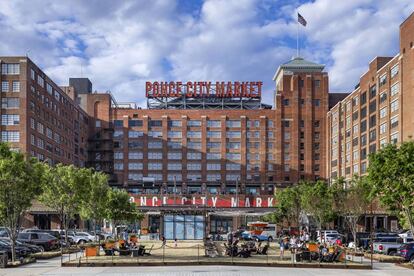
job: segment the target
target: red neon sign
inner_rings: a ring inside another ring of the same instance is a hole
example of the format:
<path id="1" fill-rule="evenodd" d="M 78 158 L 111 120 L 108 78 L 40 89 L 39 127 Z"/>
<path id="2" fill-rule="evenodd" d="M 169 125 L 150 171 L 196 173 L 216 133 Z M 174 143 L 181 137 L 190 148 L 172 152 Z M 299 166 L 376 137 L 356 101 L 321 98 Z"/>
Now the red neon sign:
<path id="1" fill-rule="evenodd" d="M 262 87 L 263 83 L 260 81 L 251 81 L 241 82 L 237 81 L 233 82 L 230 81 L 226 82 L 217 82 L 213 83 L 210 81 L 194 81 L 196 82 L 189 81 L 185 83 L 179 81 L 161 82 L 156 81 L 154 82 L 146 82 L 146 97 L 154 98 L 167 97 L 184 97 L 188 98 L 207 97 L 230 98 L 236 97 L 253 98 L 261 98 Z"/>

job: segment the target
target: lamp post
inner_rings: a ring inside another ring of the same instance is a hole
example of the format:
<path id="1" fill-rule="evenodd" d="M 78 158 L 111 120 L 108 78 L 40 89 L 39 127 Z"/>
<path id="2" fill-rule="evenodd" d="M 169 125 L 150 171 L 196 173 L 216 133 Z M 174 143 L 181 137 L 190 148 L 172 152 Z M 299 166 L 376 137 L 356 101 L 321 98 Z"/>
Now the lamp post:
<path id="1" fill-rule="evenodd" d="M 238 187 L 239 177 L 237 177 L 236 180 L 236 208 L 238 213 L 239 209 L 238 211 L 239 204 L 238 192 Z M 238 226 L 238 214 L 236 214 L 236 229 L 235 229 L 236 231 L 239 227 Z"/>

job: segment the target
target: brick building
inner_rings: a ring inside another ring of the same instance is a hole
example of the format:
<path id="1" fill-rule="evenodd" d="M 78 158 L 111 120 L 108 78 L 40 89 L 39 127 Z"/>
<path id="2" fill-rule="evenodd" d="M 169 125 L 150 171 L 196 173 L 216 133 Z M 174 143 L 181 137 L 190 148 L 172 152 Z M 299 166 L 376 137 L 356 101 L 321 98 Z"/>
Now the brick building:
<path id="1" fill-rule="evenodd" d="M 328 148 L 327 163 L 327 175 L 331 180 L 341 176 L 348 180 L 354 175 L 366 175 L 369 154 L 375 152 L 388 143 L 398 144 L 403 141 L 411 140 L 414 135 L 414 113 L 412 109 L 412 104 L 414 100 L 414 49 L 413 45 L 414 37 L 414 13 L 400 25 L 400 52 L 393 57 L 376 57 L 370 62 L 368 71 L 362 75 L 353 92 L 344 99 L 336 104 L 327 114 L 328 123 L 327 142 Z M 378 208 L 374 217 L 373 228 L 397 228 L 397 222 L 395 218 L 388 219 L 388 215 Z M 364 225 L 370 228 L 370 217 L 366 217 Z"/>

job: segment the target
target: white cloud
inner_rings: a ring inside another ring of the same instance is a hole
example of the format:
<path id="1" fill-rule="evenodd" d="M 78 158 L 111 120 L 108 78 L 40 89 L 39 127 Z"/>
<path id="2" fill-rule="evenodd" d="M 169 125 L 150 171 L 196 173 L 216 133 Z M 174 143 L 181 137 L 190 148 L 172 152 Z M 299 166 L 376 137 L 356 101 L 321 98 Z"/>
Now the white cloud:
<path id="1" fill-rule="evenodd" d="M 144 103 L 144 84 L 146 80 L 263 80 L 266 89 L 264 102 L 272 102 L 273 88 L 272 77 L 279 64 L 288 60 L 295 54 L 296 16 L 295 5 L 288 1 L 277 2 L 266 0 L 205 0 L 199 12 L 184 13 L 178 3 L 172 0 L 140 1 L 83 0 L 65 1 L 22 0 L 0 2 L 0 55 L 24 55 L 28 52 L 30 57 L 37 63 L 59 84 L 66 84 L 69 77 L 86 76 L 90 78 L 96 90 L 111 90 L 119 101 L 132 101 Z M 333 91 L 350 91 L 361 75 L 368 67 L 368 62 L 378 55 L 394 55 L 398 49 L 398 26 L 409 13 L 414 10 L 414 3 L 410 0 L 387 1 L 359 0 L 335 1 L 334 6 L 331 0 L 317 0 L 300 6 L 299 10 L 308 22 L 308 27 L 301 28 L 304 58 L 327 64 Z"/>

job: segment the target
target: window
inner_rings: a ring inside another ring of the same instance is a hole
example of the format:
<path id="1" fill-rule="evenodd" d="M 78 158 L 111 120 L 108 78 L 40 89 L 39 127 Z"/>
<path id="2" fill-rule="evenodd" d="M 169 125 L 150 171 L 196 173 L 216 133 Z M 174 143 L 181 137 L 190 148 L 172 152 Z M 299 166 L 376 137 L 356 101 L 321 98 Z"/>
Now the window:
<path id="1" fill-rule="evenodd" d="M 274 124 L 272 120 L 268 120 L 267 122 L 268 128 L 273 128 L 274 126 Z"/>
<path id="2" fill-rule="evenodd" d="M 361 100 L 360 98 L 361 105 L 365 104 L 367 100 L 367 93 L 365 92 L 364 91 L 361 95 Z"/>
<path id="3" fill-rule="evenodd" d="M 289 106 L 289 99 L 283 99 L 283 105 L 285 106 Z"/>
<path id="4" fill-rule="evenodd" d="M 201 132 L 199 131 L 188 131 L 187 133 L 187 137 L 190 138 L 201 138 Z"/>
<path id="5" fill-rule="evenodd" d="M 182 136 L 182 132 L 180 131 L 168 131 L 168 138 L 181 138 Z"/>
<path id="6" fill-rule="evenodd" d="M 115 130 L 113 134 L 113 137 L 116 138 L 122 138 L 123 136 L 123 130 Z"/>
<path id="7" fill-rule="evenodd" d="M 395 83 L 395 84 L 391 86 L 391 97 L 392 97 L 398 94 L 399 92 L 399 83 Z"/>
<path id="8" fill-rule="evenodd" d="M 226 134 L 227 138 L 240 138 L 241 136 L 241 132 L 239 131 L 228 131 Z"/>
<path id="9" fill-rule="evenodd" d="M 35 80 L 35 72 L 31 67 L 30 72 L 32 81 L 33 80 Z"/>
<path id="10" fill-rule="evenodd" d="M 134 152 L 135 151 L 130 151 L 128 154 L 128 158 L 131 159 L 142 159 L 143 157 L 143 153 L 141 152 L 136 151 Z"/>
<path id="11" fill-rule="evenodd" d="M 170 170 L 182 170 L 182 164 L 180 163 L 168 163 L 167 167 L 169 171 Z"/>
<path id="12" fill-rule="evenodd" d="M 376 140 L 376 130 L 374 129 L 375 130 L 371 130 L 369 133 L 369 141 L 371 142 Z"/>
<path id="13" fill-rule="evenodd" d="M 168 126 L 171 127 L 181 127 L 182 125 L 182 121 L 180 120 L 169 120 L 168 122 Z"/>
<path id="14" fill-rule="evenodd" d="M 397 132 L 392 134 L 391 135 L 390 140 L 391 140 L 390 142 L 394 144 L 398 143 L 398 141 L 399 133 Z"/>
<path id="15" fill-rule="evenodd" d="M 163 156 L 162 152 L 148 152 L 148 159 L 162 159 L 162 154 Z"/>
<path id="16" fill-rule="evenodd" d="M 239 128 L 241 127 L 241 123 L 240 120 L 230 120 L 226 121 L 226 127 L 231 128 Z"/>
<path id="17" fill-rule="evenodd" d="M 162 149 L 162 142 L 160 141 L 151 141 L 149 142 L 148 143 L 148 148 L 153 149 Z"/>
<path id="18" fill-rule="evenodd" d="M 47 127 L 46 128 L 46 136 L 51 139 L 53 139 L 53 133 L 51 129 Z"/>
<path id="19" fill-rule="evenodd" d="M 48 83 L 46 83 L 46 88 L 47 92 L 51 95 L 53 94 L 53 90 L 51 85 Z"/>
<path id="20" fill-rule="evenodd" d="M 187 179 L 193 181 L 201 180 L 201 174 L 187 174 Z M 198 186 L 197 188 L 199 188 Z"/>
<path id="21" fill-rule="evenodd" d="M 320 86 L 321 80 L 314 80 L 314 84 L 315 88 L 319 88 Z"/>
<path id="22" fill-rule="evenodd" d="M 235 181 L 240 179 L 240 175 L 236 174 L 226 174 L 226 180 L 229 181 Z"/>
<path id="23" fill-rule="evenodd" d="M 141 131 L 134 131 L 130 130 L 129 132 L 128 130 L 128 137 L 131 138 L 136 138 L 143 137 L 143 132 Z M 117 132 L 116 130 L 114 133 Z"/>
<path id="24" fill-rule="evenodd" d="M 221 159 L 221 154 L 219 153 L 207 153 L 207 160 L 214 160 Z"/>
<path id="25" fill-rule="evenodd" d="M 241 158 L 241 157 L 240 153 L 226 153 L 226 158 L 229 160 L 240 160 Z"/>
<path id="26" fill-rule="evenodd" d="M 207 170 L 221 170 L 221 164 L 219 163 L 207 163 Z"/>
<path id="27" fill-rule="evenodd" d="M 114 126 L 117 127 L 123 127 L 123 120 L 114 120 Z"/>
<path id="28" fill-rule="evenodd" d="M 247 134 L 247 138 L 260 138 L 260 132 L 258 131 L 248 131 Z"/>
<path id="29" fill-rule="evenodd" d="M 240 149 L 241 145 L 240 142 L 230 142 L 226 144 L 227 149 Z M 220 143 L 217 144 L 221 145 Z"/>
<path id="30" fill-rule="evenodd" d="M 207 137 L 210 138 L 221 138 L 221 131 L 207 131 Z"/>
<path id="31" fill-rule="evenodd" d="M 2 131 L 1 134 L 2 134 L 1 139 L 4 142 L 19 142 L 20 140 L 20 133 L 17 131 Z"/>
<path id="32" fill-rule="evenodd" d="M 219 174 L 207 174 L 207 181 L 220 181 L 221 179 L 221 175 Z M 208 192 L 212 193 L 211 191 Z M 210 190 L 212 188 L 211 186 Z M 217 194 L 217 191 L 216 192 Z"/>
<path id="33" fill-rule="evenodd" d="M 381 76 L 380 76 L 379 81 L 379 85 L 381 88 L 381 86 L 386 84 L 387 80 L 387 75 L 385 74 Z"/>
<path id="34" fill-rule="evenodd" d="M 96 128 L 100 128 L 101 126 L 101 121 L 100 120 L 96 120 L 95 122 L 95 126 Z"/>
<path id="35" fill-rule="evenodd" d="M 19 115 L 13 114 L 6 114 L 1 116 L 2 120 L 1 123 L 3 126 L 14 125 L 19 125 L 20 117 Z"/>
<path id="36" fill-rule="evenodd" d="M 356 149 L 353 153 L 353 159 L 354 161 L 359 159 L 359 151 L 357 150 Z"/>
<path id="37" fill-rule="evenodd" d="M 152 127 L 162 127 L 162 120 L 149 120 L 149 125 L 150 129 Z"/>
<path id="38" fill-rule="evenodd" d="M 397 98 L 396 100 L 392 101 L 391 104 L 391 113 L 392 113 L 398 110 L 399 108 L 399 102 Z"/>
<path id="39" fill-rule="evenodd" d="M 1 74 L 6 75 L 16 75 L 20 74 L 20 64 L 13 64 L 3 63 L 2 65 Z"/>
<path id="40" fill-rule="evenodd" d="M 190 127 L 200 127 L 201 125 L 201 121 L 199 120 L 189 120 L 191 121 L 187 121 L 187 126 Z M 219 121 L 218 121 L 219 123 L 221 122 Z"/>
<path id="41" fill-rule="evenodd" d="M 40 76 L 38 74 L 38 78 L 37 81 L 38 85 L 41 85 L 39 86 L 44 87 L 44 79 Z"/>
<path id="42" fill-rule="evenodd" d="M 32 134 L 30 135 L 31 139 L 31 145 L 34 145 L 35 147 L 36 143 L 35 136 Z"/>
<path id="43" fill-rule="evenodd" d="M 199 152 L 188 152 L 187 155 L 187 159 L 192 160 L 201 160 L 201 153 Z"/>
<path id="44" fill-rule="evenodd" d="M 380 112 L 380 118 L 383 118 L 387 116 L 387 107 L 385 107 L 381 109 Z"/>
<path id="45" fill-rule="evenodd" d="M 129 173 L 128 176 L 128 180 L 137 181 L 138 181 L 142 180 L 143 176 L 142 174 L 136 173 Z"/>
<path id="46" fill-rule="evenodd" d="M 260 121 L 258 120 L 251 120 L 247 121 L 247 128 L 255 127 L 256 128 L 260 127 Z"/>
<path id="47" fill-rule="evenodd" d="M 162 163 L 148 163 L 148 170 L 162 170 Z M 141 165 L 143 164 L 141 163 L 140 163 Z"/>
<path id="48" fill-rule="evenodd" d="M 1 84 L 1 92 L 9 92 L 9 82 L 7 81 L 2 81 Z"/>
<path id="49" fill-rule="evenodd" d="M 359 97 L 357 96 L 352 99 L 352 104 L 353 106 L 357 106 L 359 102 Z"/>
<path id="50" fill-rule="evenodd" d="M 128 148 L 130 149 L 134 149 L 143 148 L 143 142 L 141 141 L 131 141 L 133 142 L 128 142 Z M 122 148 L 122 144 L 120 141 L 119 143 Z M 114 144 L 116 143 L 115 141 Z"/>
<path id="51" fill-rule="evenodd" d="M 182 174 L 168 174 L 167 177 L 167 181 L 182 181 Z"/>
<path id="52" fill-rule="evenodd" d="M 367 128 L 367 121 L 365 120 L 363 121 L 361 121 L 360 130 L 361 133 L 365 132 Z"/>
<path id="53" fill-rule="evenodd" d="M 1 102 L 2 104 L 1 108 L 6 109 L 12 109 L 19 108 L 19 98 L 1 98 Z"/>
<path id="54" fill-rule="evenodd" d="M 374 101 L 370 103 L 369 106 L 369 112 L 370 114 L 376 111 L 376 101 Z"/>
<path id="55" fill-rule="evenodd" d="M 182 144 L 181 141 L 168 141 L 167 143 L 167 147 L 170 149 L 180 149 L 182 148 Z"/>
<path id="56" fill-rule="evenodd" d="M 353 172 L 354 174 L 358 174 L 359 170 L 359 165 L 358 164 L 354 164 L 353 167 Z"/>
<path id="57" fill-rule="evenodd" d="M 386 133 L 387 129 L 387 123 L 386 122 L 380 125 L 380 134 L 382 134 Z"/>
<path id="58" fill-rule="evenodd" d="M 380 148 L 386 147 L 385 146 L 387 143 L 387 138 L 384 138 L 380 140 Z"/>
<path id="59" fill-rule="evenodd" d="M 361 136 L 360 139 L 361 142 L 361 146 L 365 146 L 367 143 L 366 135 L 365 134 Z"/>
<path id="60" fill-rule="evenodd" d="M 190 149 L 201 149 L 201 144 L 200 142 L 196 142 L 191 141 L 187 142 L 187 148 Z"/>
<path id="61" fill-rule="evenodd" d="M 118 160 L 122 160 L 123 158 L 123 152 L 114 152 L 114 159 Z"/>
<path id="62" fill-rule="evenodd" d="M 215 127 L 217 128 L 221 127 L 221 121 L 217 120 L 211 120 L 207 121 L 207 127 Z"/>
<path id="63" fill-rule="evenodd" d="M 320 105 L 320 99 L 314 99 L 313 101 L 315 106 L 319 107 Z"/>
<path id="64" fill-rule="evenodd" d="M 371 87 L 370 86 L 369 93 L 370 97 L 369 98 L 371 99 L 375 97 L 376 95 L 376 87 L 375 85 Z"/>
<path id="65" fill-rule="evenodd" d="M 357 120 L 359 115 L 358 111 L 354 112 L 352 115 L 352 119 L 353 121 Z"/>
<path id="66" fill-rule="evenodd" d="M 129 162 L 128 165 L 128 169 L 131 170 L 142 170 L 143 168 L 143 163 L 133 162 Z M 162 163 L 148 163 L 148 169 L 152 169 L 150 168 L 150 164 L 160 164 L 162 169 Z"/>
<path id="67" fill-rule="evenodd" d="M 390 123 L 390 127 L 393 128 L 397 127 L 398 125 L 398 116 L 395 116 L 391 118 Z"/>
<path id="68" fill-rule="evenodd" d="M 162 131 L 148 131 L 148 135 L 149 137 L 158 138 L 162 138 Z"/>
<path id="69" fill-rule="evenodd" d="M 283 126 L 287 128 L 290 127 L 290 121 L 285 120 L 284 122 L 283 120 Z"/>
<path id="70" fill-rule="evenodd" d="M 364 107 L 362 109 L 361 107 L 360 115 L 361 119 L 365 117 L 366 117 L 367 113 L 367 109 L 368 108 Z"/>
<path id="71" fill-rule="evenodd" d="M 143 121 L 141 120 L 130 120 L 128 121 L 129 127 L 142 127 L 143 125 Z"/>
<path id="72" fill-rule="evenodd" d="M 235 170 L 239 171 L 241 169 L 241 165 L 236 163 L 227 163 L 226 166 L 226 170 Z"/>
<path id="73" fill-rule="evenodd" d="M 387 97 L 387 92 L 382 92 L 380 95 L 380 103 L 382 103 L 386 101 Z"/>
<path id="74" fill-rule="evenodd" d="M 289 140 L 290 138 L 290 132 L 284 132 L 284 138 L 285 140 Z"/>
<path id="75" fill-rule="evenodd" d="M 120 162 L 115 162 L 114 165 L 114 170 L 123 170 L 124 168 L 124 164 Z"/>
<path id="76" fill-rule="evenodd" d="M 376 115 L 372 115 L 370 118 L 369 123 L 370 128 L 374 127 L 376 124 Z"/>
<path id="77" fill-rule="evenodd" d="M 181 160 L 182 158 L 182 153 L 180 152 L 168 152 L 168 156 L 167 154 L 168 159 L 173 160 Z"/>
<path id="78" fill-rule="evenodd" d="M 196 170 L 200 171 L 201 169 L 201 163 L 187 163 L 187 170 Z"/>
<path id="79" fill-rule="evenodd" d="M 398 64 L 392 67 L 390 72 L 391 78 L 392 78 L 398 74 L 399 70 L 399 66 Z"/>

